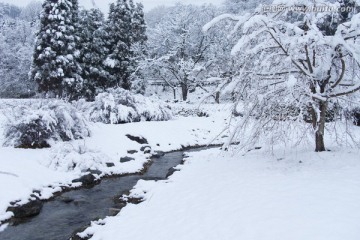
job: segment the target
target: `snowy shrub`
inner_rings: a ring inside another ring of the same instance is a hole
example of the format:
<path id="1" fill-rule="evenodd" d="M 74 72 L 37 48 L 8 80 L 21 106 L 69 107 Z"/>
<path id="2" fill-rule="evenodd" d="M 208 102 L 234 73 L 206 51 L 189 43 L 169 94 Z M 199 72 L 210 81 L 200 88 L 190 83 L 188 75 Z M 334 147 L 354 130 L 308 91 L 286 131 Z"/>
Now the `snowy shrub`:
<path id="1" fill-rule="evenodd" d="M 152 98 L 148 98 L 141 95 L 130 93 L 132 92 L 119 88 L 115 89 L 110 89 L 103 93 L 101 93 L 95 98 L 95 102 L 87 104 L 80 101 L 77 106 L 88 112 L 90 120 L 94 122 L 102 122 L 108 124 L 117 124 L 144 121 L 166 121 L 172 118 L 172 113 L 169 107 L 166 106 L 157 100 Z"/>
<path id="2" fill-rule="evenodd" d="M 75 170 L 81 172 L 87 171 L 88 169 L 94 170 L 104 168 L 106 167 L 106 162 L 109 161 L 109 157 L 99 151 L 88 149 L 85 145 L 74 143 L 75 144 L 66 143 L 64 144 L 62 143 L 53 148 L 50 155 L 49 159 L 44 162 L 43 164 L 50 168 L 58 171 L 62 171 L 66 172 Z"/>
<path id="3" fill-rule="evenodd" d="M 175 114 L 175 115 L 185 117 L 208 117 L 210 116 L 209 111 L 209 109 L 199 108 L 199 105 L 197 104 L 191 104 L 175 103 L 170 106 Z"/>
<path id="4" fill-rule="evenodd" d="M 76 139 L 81 139 L 90 135 L 87 123 L 83 116 L 77 112 L 75 108 L 69 104 L 62 101 L 52 101 L 44 104 L 40 103 L 32 105 L 17 106 L 13 109 L 9 118 L 9 122 L 5 129 L 5 146 L 13 146 L 17 148 L 41 148 L 50 147 L 51 141 L 68 141 Z"/>
<path id="5" fill-rule="evenodd" d="M 209 117 L 209 115 L 206 111 L 199 109 L 190 109 L 182 108 L 181 110 L 176 113 L 180 116 L 188 117 L 190 116 L 199 117 Z"/>

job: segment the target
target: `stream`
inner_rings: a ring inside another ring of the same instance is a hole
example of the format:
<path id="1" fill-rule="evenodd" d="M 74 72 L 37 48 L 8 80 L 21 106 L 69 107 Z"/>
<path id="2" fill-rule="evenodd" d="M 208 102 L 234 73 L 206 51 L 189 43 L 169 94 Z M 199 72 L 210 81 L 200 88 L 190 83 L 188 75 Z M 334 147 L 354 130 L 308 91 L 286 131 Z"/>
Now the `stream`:
<path id="1" fill-rule="evenodd" d="M 97 185 L 89 189 L 83 188 L 66 192 L 45 203 L 40 214 L 21 223 L 17 224 L 11 224 L 5 231 L 0 233 L 0 240 L 68 240 L 74 233 L 80 231 L 90 224 L 91 221 L 104 218 L 111 215 L 111 208 L 122 208 L 113 200 L 132 189 L 140 179 L 149 180 L 164 180 L 172 168 L 180 164 L 183 160 L 183 155 L 185 151 L 178 151 L 176 152 L 167 153 L 159 158 L 153 159 L 153 163 L 143 175 L 137 174 L 111 178 L 105 178 Z M 207 148 L 200 148 L 195 150 L 190 150 L 185 152 L 198 151 Z"/>

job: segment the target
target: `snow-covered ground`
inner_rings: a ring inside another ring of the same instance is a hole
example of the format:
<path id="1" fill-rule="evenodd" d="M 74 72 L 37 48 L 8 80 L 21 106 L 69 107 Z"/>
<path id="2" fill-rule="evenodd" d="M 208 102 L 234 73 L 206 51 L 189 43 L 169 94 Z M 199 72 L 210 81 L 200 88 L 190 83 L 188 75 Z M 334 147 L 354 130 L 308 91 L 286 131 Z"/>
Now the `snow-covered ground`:
<path id="1" fill-rule="evenodd" d="M 253 151 L 244 156 L 232 156 L 217 150 L 208 150 L 191 154 L 184 165 L 180 167 L 181 171 L 177 172 L 166 181 L 139 181 L 131 194 L 135 196 L 143 196 L 146 200 L 138 205 L 129 204 L 116 217 L 109 217 L 94 224 L 81 235 L 93 235 L 92 240 L 111 240 L 120 235 L 122 239 L 187 240 L 192 239 L 203 240 L 234 239 L 257 240 L 360 240 L 360 164 L 359 151 L 350 149 L 342 150 L 338 149 L 331 152 L 317 153 L 311 152 L 307 149 L 288 150 L 285 158 L 282 151 L 270 153 L 263 151 Z"/>
<path id="2" fill-rule="evenodd" d="M 17 149 L 9 147 L 0 147 L 0 222 L 12 216 L 11 212 L 5 212 L 11 201 L 20 201 L 19 203 L 26 203 L 30 195 L 35 191 L 40 191 L 39 198 L 48 199 L 53 193 L 61 190 L 60 186 L 79 186 L 78 182 L 74 184 L 72 180 L 84 175 L 87 169 L 101 170 L 102 174 L 120 174 L 137 172 L 142 169 L 150 154 L 144 154 L 140 151 L 141 145 L 127 138 L 127 134 L 146 138 L 153 152 L 157 150 L 166 151 L 178 150 L 185 146 L 205 145 L 210 143 L 218 134 L 223 125 L 227 115 L 229 115 L 229 107 L 224 105 L 204 106 L 211 114 L 210 118 L 187 117 L 179 117 L 173 120 L 164 122 L 144 122 L 119 125 L 106 125 L 101 123 L 91 124 L 92 137 L 81 140 L 66 142 L 58 142 L 50 149 L 33 150 Z M 22 101 L 3 100 L 3 106 L 0 110 L 0 142 L 4 141 L 3 135 L 4 127 L 7 121 L 6 114 L 13 105 L 28 104 Z M 134 157 L 134 161 L 120 163 L 120 158 L 125 156 Z M 127 150 L 137 150 L 138 153 L 131 155 L 127 154 Z M 221 143 L 224 139 L 219 136 L 213 143 Z M 182 109 L 182 106 L 176 108 Z M 192 108 L 196 108 L 195 104 Z"/>
<path id="3" fill-rule="evenodd" d="M 93 235 L 92 239 L 112 240 L 116 236 L 120 236 L 124 239 L 176 239 L 204 239 L 289 240 L 356 240 L 360 238 L 360 151 L 343 146 L 341 148 L 331 134 L 327 134 L 327 146 L 333 151 L 321 153 L 314 153 L 311 145 L 288 148 L 274 146 L 271 153 L 268 148 L 251 151 L 244 155 L 234 152 L 225 152 L 215 149 L 190 154 L 188 159 L 168 181 L 139 181 L 130 194 L 146 200 L 138 205 L 128 204 L 118 215 L 95 222 L 82 235 Z M 120 174 L 140 171 L 150 155 L 140 152 L 141 145 L 127 138 L 127 134 L 146 138 L 153 151 L 170 151 L 180 149 L 185 146 L 206 145 L 216 138 L 212 143 L 222 143 L 226 138 L 227 132 L 219 135 L 228 119 L 231 107 L 224 105 L 202 105 L 202 112 L 208 113 L 211 117 L 177 117 L 171 121 L 130 123 L 121 125 L 91 124 L 91 137 L 81 140 L 56 143 L 51 149 L 29 150 L 0 147 L 0 221 L 10 218 L 13 213 L 5 212 L 11 201 L 27 202 L 31 194 L 36 190 L 40 192 L 39 197 L 45 199 L 50 197 L 63 186 L 80 186 L 71 181 L 85 174 L 87 169 L 96 169 L 102 172 L 101 176 L 108 174 Z M 196 115 L 196 105 L 176 104 L 171 106 L 174 112 L 184 115 Z M 3 128 L 7 122 L 6 115 L 10 108 L 3 104 L 0 110 L 0 141 L 3 142 Z M 135 157 L 134 161 L 122 163 L 118 160 L 125 156 Z M 127 150 L 135 150 L 139 152 L 129 156 Z M 17 105 L 22 103 L 10 101 L 8 103 Z M 0 231 L 4 230 L 7 225 L 2 225 Z M 355 129 L 359 134 L 360 128 Z"/>

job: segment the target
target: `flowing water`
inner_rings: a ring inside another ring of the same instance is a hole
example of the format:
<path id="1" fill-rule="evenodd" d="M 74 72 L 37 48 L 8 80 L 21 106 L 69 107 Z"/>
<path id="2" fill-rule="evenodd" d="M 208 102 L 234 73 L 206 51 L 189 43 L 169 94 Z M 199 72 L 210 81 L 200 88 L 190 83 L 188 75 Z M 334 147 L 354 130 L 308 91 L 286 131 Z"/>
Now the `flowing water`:
<path id="1" fill-rule="evenodd" d="M 183 159 L 183 151 L 168 153 L 161 157 L 153 160 L 153 162 L 144 175 L 139 174 L 112 178 L 103 179 L 99 184 L 89 189 L 83 188 L 66 192 L 45 203 L 41 212 L 38 216 L 29 219 L 17 225 L 9 226 L 5 231 L 0 233 L 0 240 L 68 240 L 74 232 L 86 227 L 91 221 L 111 215 L 110 208 L 119 208 L 114 199 L 132 189 L 140 179 L 151 180 L 160 180 L 165 179 L 170 169 L 180 164 Z M 198 148 L 196 151 L 202 150 Z"/>

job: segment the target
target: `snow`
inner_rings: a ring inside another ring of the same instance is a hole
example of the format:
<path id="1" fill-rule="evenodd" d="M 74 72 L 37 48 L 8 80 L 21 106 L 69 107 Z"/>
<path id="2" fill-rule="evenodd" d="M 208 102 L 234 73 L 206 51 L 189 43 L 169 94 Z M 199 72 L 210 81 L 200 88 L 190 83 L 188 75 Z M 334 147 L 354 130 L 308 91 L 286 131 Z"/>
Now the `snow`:
<path id="1" fill-rule="evenodd" d="M 260 150 L 254 150 L 242 155 L 232 149 L 228 152 L 223 152 L 218 149 L 190 153 L 184 165 L 177 167 L 182 171 L 176 172 L 166 181 L 139 181 L 129 196 L 142 197 L 146 200 L 138 205 L 129 204 L 116 216 L 94 222 L 81 236 L 93 235 L 92 239 L 114 239 L 114 235 L 127 239 L 172 239 L 176 240 L 189 239 L 248 239 L 336 240 L 340 239 L 357 240 L 360 235 L 360 169 L 359 150 L 351 149 L 330 140 L 334 137 L 329 134 L 327 141 L 331 152 L 316 153 L 303 144 L 296 148 L 286 149 L 276 146 L 269 152 L 265 147 Z M 173 120 L 160 122 L 140 122 L 116 125 L 97 123 L 90 125 L 91 137 L 64 143 L 59 141 L 51 149 L 29 150 L 0 147 L 1 164 L 0 169 L 0 221 L 11 218 L 12 213 L 5 211 L 11 201 L 20 200 L 19 204 L 26 203 L 34 190 L 40 190 L 40 199 L 48 199 L 63 186 L 77 187 L 80 183 L 72 184 L 72 180 L 81 176 L 89 169 L 102 171 L 102 175 L 132 173 L 139 171 L 150 155 L 140 152 L 141 145 L 127 138 L 126 135 L 141 136 L 147 139 L 152 150 L 170 151 L 180 149 L 185 146 L 205 145 L 216 139 L 213 143 L 221 143 L 227 139 L 228 132 L 218 135 L 229 118 L 231 107 L 226 105 L 206 104 L 200 107 L 200 111 L 208 113 L 209 117 L 184 117 L 177 115 Z M 0 112 L 0 136 L 7 119 L 5 113 L 9 106 L 25 104 L 22 100 L 2 100 Z M 195 111 L 197 104 L 170 104 L 175 113 Z M 128 156 L 127 150 L 134 150 L 140 151 L 131 156 L 137 160 L 120 164 L 119 157 Z M 4 231 L 7 225 L 2 224 L 0 230 Z M 106 163 L 114 163 L 113 167 L 108 167 Z"/>
<path id="2" fill-rule="evenodd" d="M 56 192 L 61 190 L 60 186 L 78 187 L 79 183 L 73 185 L 72 180 L 86 174 L 88 169 L 102 171 L 101 176 L 108 174 L 121 174 L 138 172 L 148 160 L 151 154 L 145 154 L 140 151 L 141 145 L 127 138 L 127 134 L 145 137 L 148 141 L 153 150 L 169 151 L 178 150 L 185 146 L 206 145 L 219 135 L 217 130 L 223 125 L 226 117 L 229 113 L 229 109 L 226 105 L 207 106 L 211 114 L 210 118 L 186 117 L 178 117 L 171 121 L 161 122 L 143 122 L 118 125 L 109 125 L 101 123 L 90 124 L 91 137 L 80 140 L 75 140 L 68 142 L 58 142 L 49 149 L 39 149 L 35 150 L 17 149 L 10 147 L 0 147 L 0 222 L 10 218 L 13 214 L 5 211 L 12 201 L 19 201 L 19 205 L 28 202 L 30 195 L 36 190 L 41 192 L 37 195 L 42 199 L 48 199 Z M 8 120 L 5 113 L 15 105 L 21 106 L 36 104 L 38 100 L 29 101 L 19 100 L 1 100 L 0 117 L 0 144 L 4 144 L 3 131 Z M 120 158 L 126 156 L 130 156 L 136 159 L 126 163 L 120 163 Z M 140 152 L 131 156 L 127 154 L 127 150 L 136 150 Z M 220 136 L 212 143 L 222 143 L 224 139 Z M 108 167 L 106 163 L 114 163 L 114 167 Z M 193 108 L 198 107 L 194 104 Z"/>
<path id="3" fill-rule="evenodd" d="M 264 151 L 253 151 L 244 156 L 234 156 L 215 149 L 190 154 L 184 166 L 167 181 L 139 181 L 131 195 L 145 197 L 145 201 L 137 205 L 128 204 L 117 216 L 98 221 L 104 226 L 94 223 L 81 235 L 93 234 L 92 240 L 114 239 L 114 236 L 120 236 L 124 239 L 138 240 L 143 239 L 155 240 L 170 239 L 176 240 L 189 239 L 205 240 L 219 239 L 276 240 L 281 239 L 304 240 L 337 240 L 341 239 L 356 240 L 360 237 L 360 164 L 357 150 L 339 150 L 319 154 L 302 149 L 290 150 L 283 157 L 283 152 L 277 151 L 272 155 Z"/>
<path id="4" fill-rule="evenodd" d="M 0 221 L 7 219 L 12 215 L 5 212 L 11 201 L 21 200 L 21 203 L 25 203 L 34 190 L 41 189 L 49 191 L 48 186 L 51 185 L 55 187 L 59 186 L 59 182 L 70 183 L 72 179 L 76 178 L 76 175 L 71 173 L 57 172 L 41 165 L 37 160 L 45 158 L 49 154 L 49 150 L 24 150 L 2 147 L 0 150 L 1 161 L 0 184 Z"/>
<path id="5" fill-rule="evenodd" d="M 205 33 L 211 28 L 218 23 L 223 20 L 228 19 L 235 21 L 243 21 L 250 15 L 246 14 L 245 16 L 238 16 L 231 14 L 223 14 L 216 17 L 209 22 L 203 26 L 202 31 Z"/>

